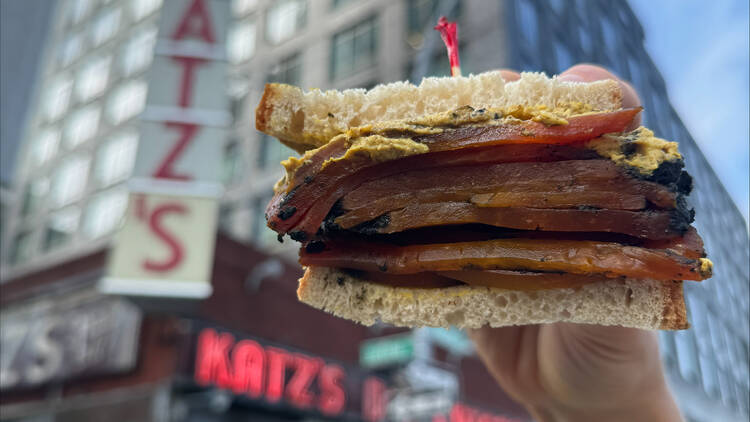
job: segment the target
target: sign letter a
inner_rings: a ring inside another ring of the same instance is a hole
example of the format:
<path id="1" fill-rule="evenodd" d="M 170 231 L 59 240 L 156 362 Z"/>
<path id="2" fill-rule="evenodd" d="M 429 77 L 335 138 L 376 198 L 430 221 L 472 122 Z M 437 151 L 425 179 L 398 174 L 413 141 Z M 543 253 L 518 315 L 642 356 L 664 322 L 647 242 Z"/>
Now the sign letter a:
<path id="1" fill-rule="evenodd" d="M 180 20 L 178 25 L 172 37 L 173 40 L 180 40 L 187 37 L 201 39 L 207 43 L 214 43 L 215 39 L 213 33 L 210 17 L 204 0 L 193 0 L 190 6 Z"/>

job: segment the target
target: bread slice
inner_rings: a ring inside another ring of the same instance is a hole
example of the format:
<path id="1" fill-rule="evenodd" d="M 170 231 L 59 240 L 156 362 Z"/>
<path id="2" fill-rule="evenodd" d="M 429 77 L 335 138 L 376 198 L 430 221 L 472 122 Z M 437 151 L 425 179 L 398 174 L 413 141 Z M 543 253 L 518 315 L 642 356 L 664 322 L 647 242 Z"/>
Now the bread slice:
<path id="1" fill-rule="evenodd" d="M 621 91 L 618 82 L 607 80 L 587 83 L 562 81 L 554 77 L 550 78 L 542 73 L 522 73 L 520 80 L 506 83 L 499 72 L 494 71 L 465 77 L 432 77 L 424 79 L 418 87 L 405 81 L 379 85 L 370 90 L 359 89 L 322 91 L 316 89 L 306 92 L 296 87 L 283 84 L 267 84 L 260 102 L 256 110 L 256 128 L 260 131 L 276 137 L 282 142 L 299 152 L 318 147 L 326 143 L 333 137 L 351 128 L 378 122 L 416 118 L 421 116 L 449 111 L 462 106 L 469 105 L 475 108 L 503 108 L 519 105 L 528 106 L 545 105 L 550 108 L 563 103 L 579 102 L 591 105 L 595 111 L 615 110 L 621 107 Z"/>
<path id="2" fill-rule="evenodd" d="M 688 328 L 682 283 L 632 279 L 607 281 L 574 288 L 524 292 L 485 287 L 463 286 L 424 289 L 392 287 L 359 279 L 337 269 L 320 267 L 308 267 L 300 281 L 297 293 L 300 300 L 314 307 L 366 325 L 372 325 L 378 320 L 398 326 L 413 327 L 422 326 L 476 328 L 486 325 L 496 327 L 501 326 L 561 322 L 568 322 L 622 326 L 649 329 L 679 330 Z"/>

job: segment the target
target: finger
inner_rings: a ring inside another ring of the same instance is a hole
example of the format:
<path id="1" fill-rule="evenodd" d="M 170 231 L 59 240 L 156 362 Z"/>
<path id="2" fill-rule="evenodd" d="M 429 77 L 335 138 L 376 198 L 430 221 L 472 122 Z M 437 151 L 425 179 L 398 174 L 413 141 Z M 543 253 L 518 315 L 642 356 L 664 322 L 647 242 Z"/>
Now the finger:
<path id="1" fill-rule="evenodd" d="M 520 79 L 520 73 L 507 69 L 500 69 L 499 71 L 503 79 L 507 82 L 515 81 L 516 80 Z"/>
<path id="2" fill-rule="evenodd" d="M 468 335 L 474 342 L 477 353 L 491 374 L 505 391 L 517 401 L 536 392 L 537 387 L 536 382 L 538 378 L 536 372 L 535 358 L 529 359 L 537 353 L 538 325 L 531 326 L 514 326 L 495 328 L 491 328 L 487 326 L 473 330 L 467 330 Z"/>
<path id="3" fill-rule="evenodd" d="M 641 101 L 637 93 L 633 87 L 627 82 L 620 80 L 621 89 L 623 94 L 622 99 L 622 108 L 628 108 L 637 107 L 641 105 Z"/>
<path id="4" fill-rule="evenodd" d="M 542 378 L 542 383 L 547 391 L 563 394 L 569 391 L 584 391 L 593 380 L 597 380 L 597 390 L 615 392 L 632 391 L 636 388 L 642 388 L 643 381 L 661 372 L 657 338 L 655 332 L 625 327 L 567 323 L 556 323 L 542 327 L 545 331 L 540 336 L 539 349 L 545 351 L 547 358 L 539 360 L 539 370 L 547 376 Z M 602 377 L 602 374 L 619 374 L 618 376 Z"/>
<path id="5" fill-rule="evenodd" d="M 609 79 L 618 80 L 619 78 L 611 72 L 600 66 L 589 64 L 580 64 L 573 66 L 560 74 L 560 79 L 581 82 L 588 82 Z"/>
<path id="6" fill-rule="evenodd" d="M 626 361 L 643 361 L 646 357 L 658 354 L 658 340 L 655 332 L 633 328 L 614 326 L 606 326 L 586 324 L 559 323 L 559 332 L 568 340 L 576 343 L 573 347 L 593 356 L 607 356 L 608 360 L 617 362 Z"/>
<path id="7" fill-rule="evenodd" d="M 619 82 L 622 95 L 622 107 L 627 108 L 640 107 L 641 101 L 635 89 L 628 83 L 623 81 L 610 71 L 600 66 L 589 64 L 580 64 L 572 67 L 561 73 L 559 77 L 560 80 L 575 82 L 590 82 L 600 80 L 611 79 Z M 633 130 L 640 125 L 641 118 L 640 113 L 627 130 Z"/>

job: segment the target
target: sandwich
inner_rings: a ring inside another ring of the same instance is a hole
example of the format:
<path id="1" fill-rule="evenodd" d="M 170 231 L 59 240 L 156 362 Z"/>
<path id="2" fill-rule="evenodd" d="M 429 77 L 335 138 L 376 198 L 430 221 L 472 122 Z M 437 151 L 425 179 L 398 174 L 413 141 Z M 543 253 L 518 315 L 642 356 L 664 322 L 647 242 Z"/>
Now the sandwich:
<path id="1" fill-rule="evenodd" d="M 570 82 L 538 73 L 523 73 L 518 81 L 506 82 L 498 71 L 476 75 L 425 79 L 418 85 L 402 82 L 380 85 L 369 90 L 309 91 L 283 84 L 267 84 L 256 112 L 256 128 L 301 153 L 281 163 L 286 170 L 265 213 L 270 229 L 301 243 L 299 263 L 306 269 L 297 289 L 300 301 L 338 316 L 369 325 L 379 321 L 401 326 L 475 327 L 546 323 L 558 321 L 672 330 L 688 328 L 682 282 L 709 279 L 713 267 L 692 224 L 695 214 L 685 201 L 693 186 L 676 143 L 657 138 L 644 126 L 630 130 L 641 108 L 622 109 L 620 88 L 616 81 Z"/>

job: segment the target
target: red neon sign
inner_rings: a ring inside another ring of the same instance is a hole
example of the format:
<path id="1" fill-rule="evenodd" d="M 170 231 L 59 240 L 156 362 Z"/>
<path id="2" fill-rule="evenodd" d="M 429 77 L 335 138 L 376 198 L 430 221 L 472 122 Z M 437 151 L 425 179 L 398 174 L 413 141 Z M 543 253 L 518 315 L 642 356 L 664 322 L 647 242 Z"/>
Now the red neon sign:
<path id="1" fill-rule="evenodd" d="M 263 400 L 270 403 L 284 403 L 298 409 L 307 410 L 316 410 L 327 416 L 336 416 L 343 413 L 347 404 L 347 395 L 344 387 L 347 375 L 345 370 L 341 366 L 326 362 L 322 359 L 273 347 L 264 346 L 252 340 L 243 340 L 236 342 L 234 336 L 228 333 L 220 333 L 213 329 L 207 327 L 199 333 L 197 346 L 194 377 L 199 385 L 211 385 L 233 391 L 237 394 Z M 385 394 L 385 388 L 379 388 L 373 391 L 365 391 L 364 402 L 384 404 L 384 399 L 372 395 Z M 369 414 L 384 415 L 384 409 L 368 409 Z M 366 419 L 373 422 L 378 419 Z"/>
<path id="2" fill-rule="evenodd" d="M 518 419 L 497 415 L 482 411 L 460 403 L 455 403 L 451 409 L 448 418 L 443 415 L 436 415 L 432 418 L 432 422 L 520 422 Z"/>

